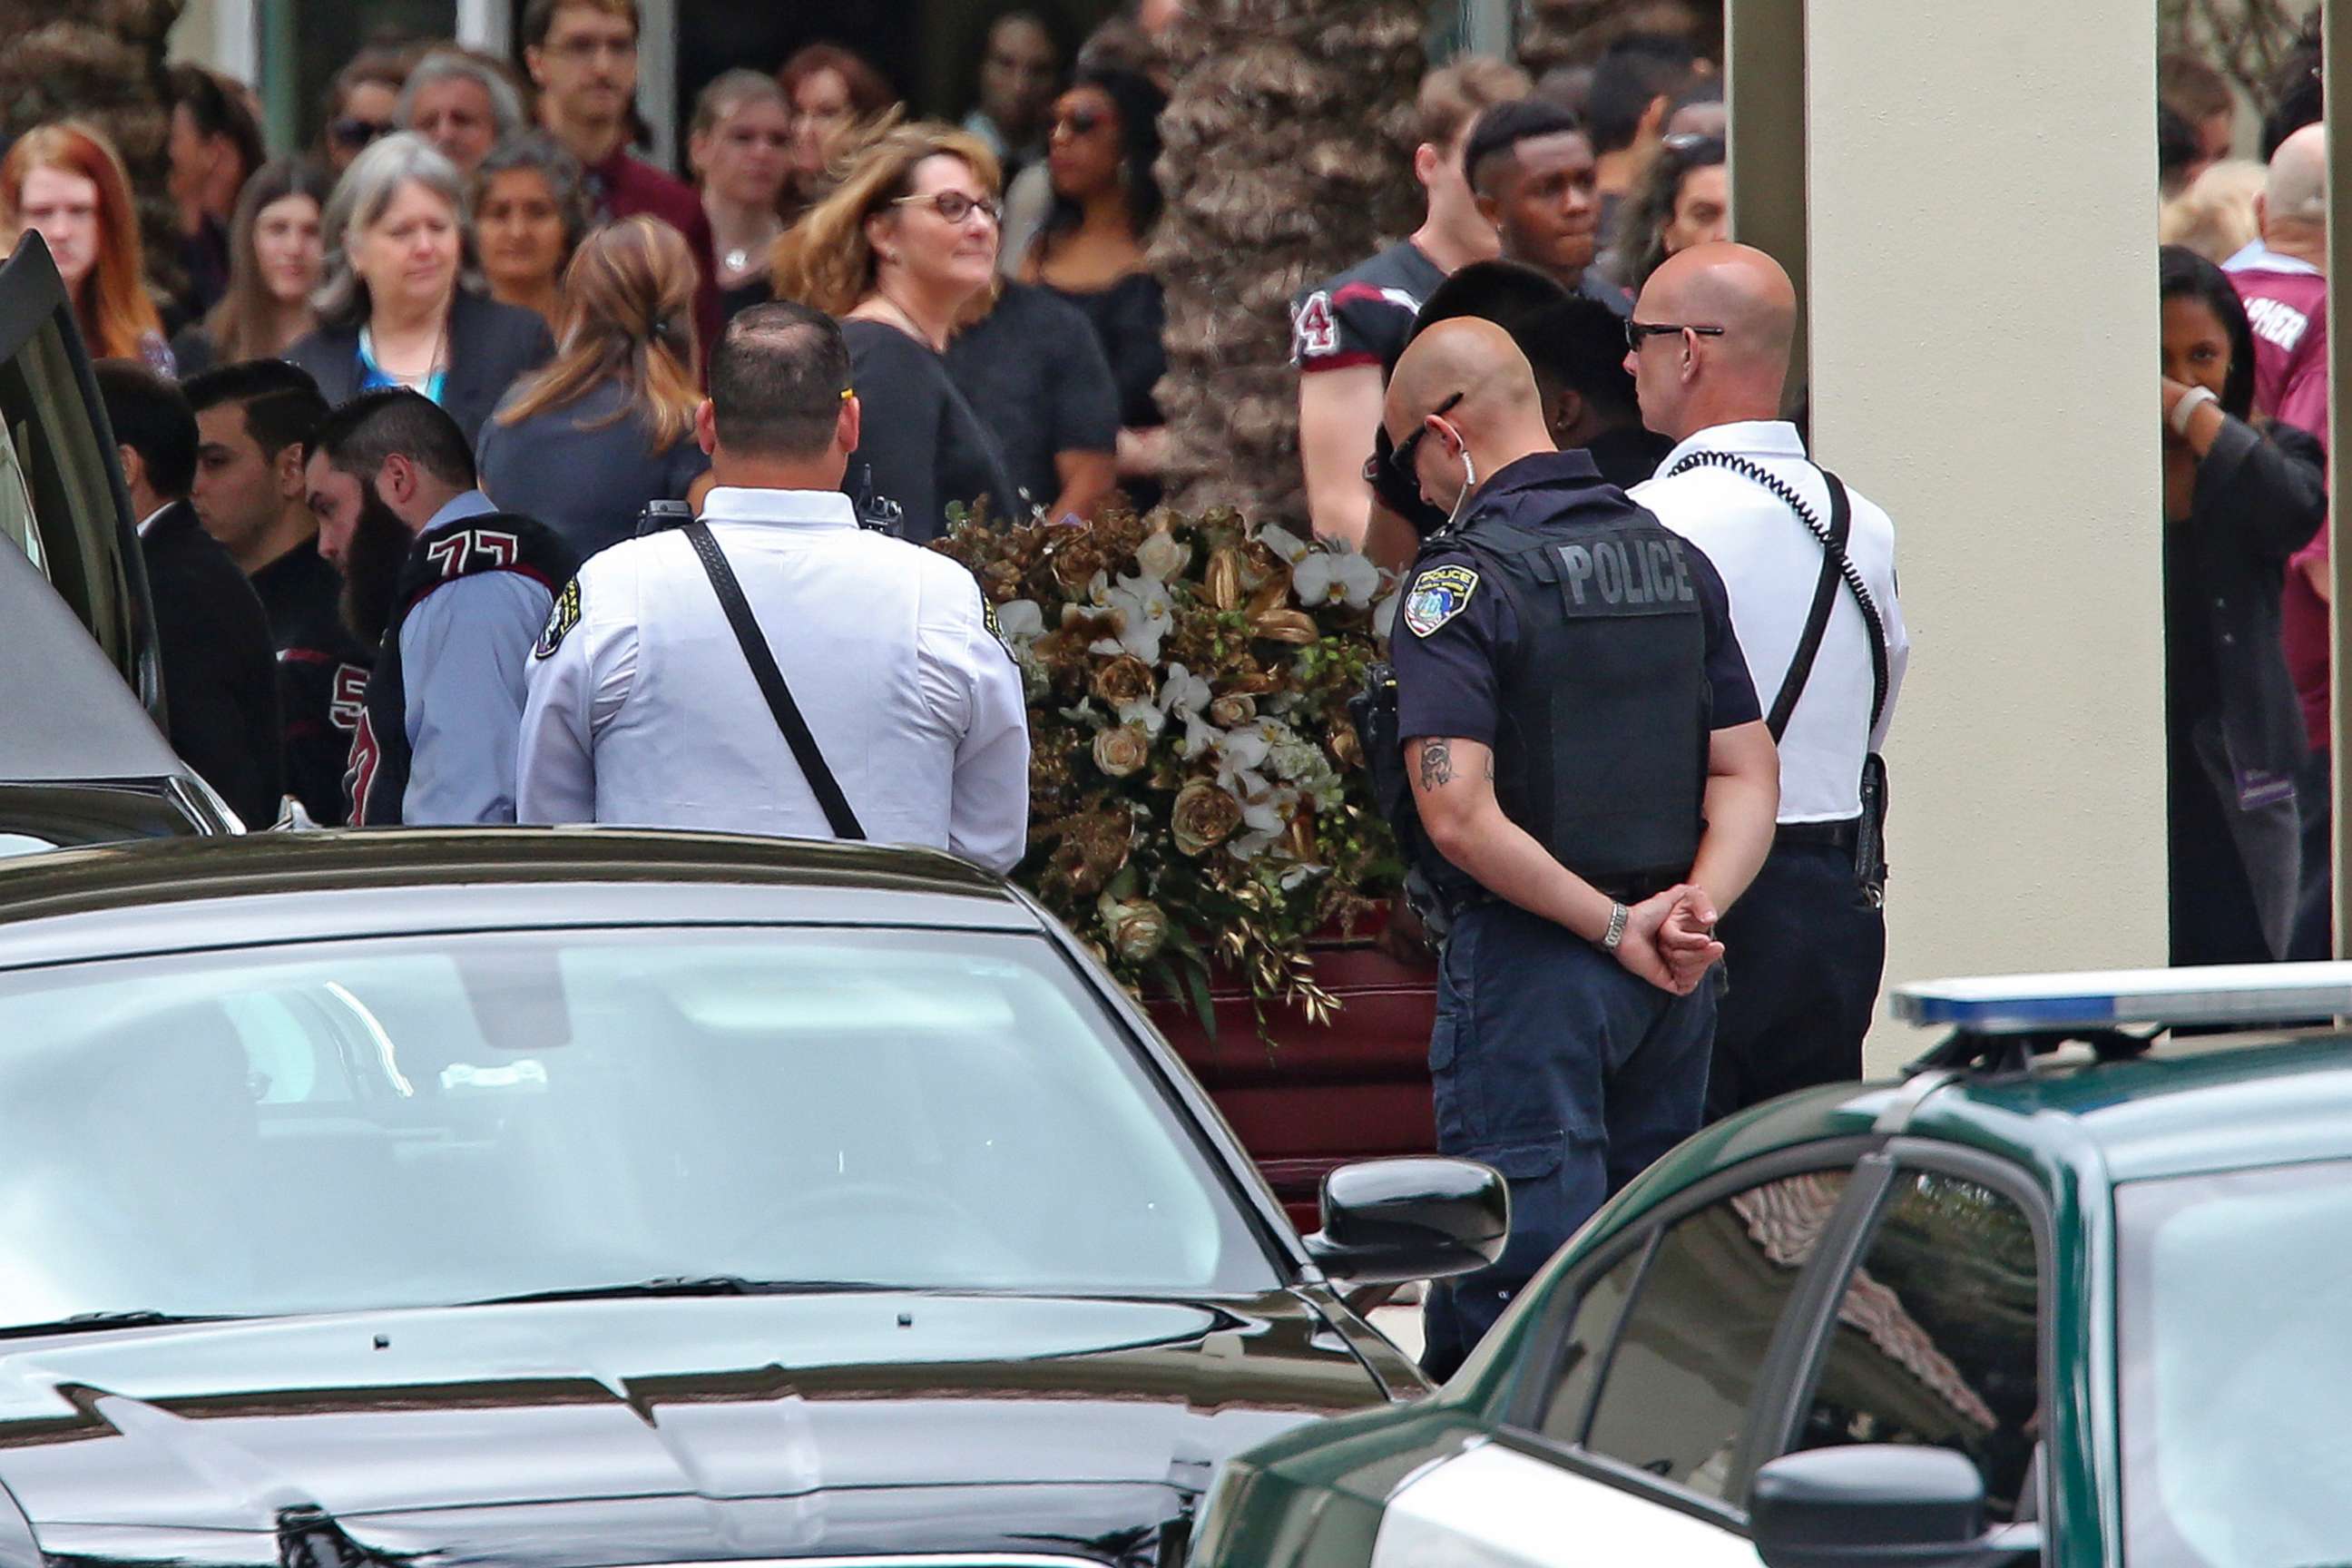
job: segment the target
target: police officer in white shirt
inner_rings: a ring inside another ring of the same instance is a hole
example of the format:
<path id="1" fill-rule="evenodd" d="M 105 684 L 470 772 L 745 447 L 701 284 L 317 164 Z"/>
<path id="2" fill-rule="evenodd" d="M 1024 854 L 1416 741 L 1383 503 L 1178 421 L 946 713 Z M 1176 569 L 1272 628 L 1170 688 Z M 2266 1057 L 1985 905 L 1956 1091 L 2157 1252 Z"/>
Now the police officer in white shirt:
<path id="1" fill-rule="evenodd" d="M 533 658 L 520 740 L 518 816 L 526 823 L 583 822 L 826 837 L 845 808 L 865 838 L 940 847 L 988 868 L 1009 871 L 1026 848 L 1029 746 L 1022 678 L 971 574 L 950 558 L 862 529 L 840 482 L 861 433 L 846 346 L 830 317 L 782 302 L 739 313 L 715 351 L 697 428 L 715 480 L 700 518 L 733 577 L 837 794 L 830 806 L 796 756 L 688 529 L 628 540 L 593 557 L 558 600 Z"/>
<path id="2" fill-rule="evenodd" d="M 1715 244 L 1683 250 L 1649 279 L 1627 330 L 1643 422 L 1679 444 L 1633 498 L 1705 552 L 1727 584 L 1734 626 L 1779 740 L 1781 785 L 1775 847 L 1751 889 L 1717 927 L 1730 987 L 1720 1008 L 1707 1107 L 1711 1120 L 1800 1087 L 1856 1079 L 1884 967 L 1883 860 L 1878 857 L 1885 777 L 1877 763 L 1907 661 L 1909 645 L 1897 601 L 1893 527 L 1885 512 L 1809 461 L 1797 429 L 1780 416 L 1796 324 L 1796 297 L 1785 272 L 1766 254 L 1740 245 Z M 1827 607 L 1808 670 L 1800 657 L 1819 602 Z M 1847 572 L 1822 542 L 1841 533 Z"/>

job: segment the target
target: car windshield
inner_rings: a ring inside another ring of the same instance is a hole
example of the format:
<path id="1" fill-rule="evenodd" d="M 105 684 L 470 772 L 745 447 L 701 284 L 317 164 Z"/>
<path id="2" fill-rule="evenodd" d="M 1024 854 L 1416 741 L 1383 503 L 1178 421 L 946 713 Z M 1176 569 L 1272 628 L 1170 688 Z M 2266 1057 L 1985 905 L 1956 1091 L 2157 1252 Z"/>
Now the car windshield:
<path id="1" fill-rule="evenodd" d="M 502 933 L 323 942 L 64 966 L 0 977 L 0 1332 L 90 1313 L 278 1314 L 465 1302 L 647 1281 L 739 1280 L 787 1287 L 852 1280 L 916 1288 L 1150 1295 L 1247 1293 L 1276 1284 L 1273 1261 L 1150 1068 L 1073 968 L 1039 935 L 798 928 Z"/>
<path id="2" fill-rule="evenodd" d="M 2118 1323 L 2126 1561 L 2137 1568 L 2284 1568 L 2352 1561 L 2352 1431 L 2343 1414 L 2352 1382 L 2352 1335 L 2345 1328 L 2352 1292 L 2352 1163 L 2331 1163 L 2129 1184 L 2117 1188 Z"/>

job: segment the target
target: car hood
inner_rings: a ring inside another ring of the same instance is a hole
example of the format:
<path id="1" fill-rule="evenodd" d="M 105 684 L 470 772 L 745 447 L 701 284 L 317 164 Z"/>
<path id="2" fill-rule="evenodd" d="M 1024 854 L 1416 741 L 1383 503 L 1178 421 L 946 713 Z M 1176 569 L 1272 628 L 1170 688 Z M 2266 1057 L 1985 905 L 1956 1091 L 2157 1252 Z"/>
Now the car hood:
<path id="1" fill-rule="evenodd" d="M 1084 1550 L 1100 1561 L 1141 1562 L 1204 1489 L 1220 1458 L 1305 1420 L 1380 1403 L 1380 1385 L 1308 1302 L 1279 1292 L 1244 1302 L 1202 1303 L 898 1294 L 553 1303 L 196 1325 L 0 1343 L 0 1476 L 50 1561 L 197 1563 L 525 1563 L 554 1568 L 869 1552 Z"/>

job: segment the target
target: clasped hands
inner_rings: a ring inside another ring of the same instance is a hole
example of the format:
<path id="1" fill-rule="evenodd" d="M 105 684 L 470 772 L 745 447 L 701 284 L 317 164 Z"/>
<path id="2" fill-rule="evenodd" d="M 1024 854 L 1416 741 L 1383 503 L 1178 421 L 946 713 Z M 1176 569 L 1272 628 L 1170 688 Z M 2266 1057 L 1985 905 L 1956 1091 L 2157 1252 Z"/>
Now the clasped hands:
<path id="1" fill-rule="evenodd" d="M 1626 971 L 1675 995 L 1686 995 L 1696 990 L 1709 970 L 1723 958 L 1725 949 L 1713 933 L 1718 912 L 1704 889 L 1693 884 L 1673 887 L 1630 909 L 1628 923 L 1615 957 Z"/>

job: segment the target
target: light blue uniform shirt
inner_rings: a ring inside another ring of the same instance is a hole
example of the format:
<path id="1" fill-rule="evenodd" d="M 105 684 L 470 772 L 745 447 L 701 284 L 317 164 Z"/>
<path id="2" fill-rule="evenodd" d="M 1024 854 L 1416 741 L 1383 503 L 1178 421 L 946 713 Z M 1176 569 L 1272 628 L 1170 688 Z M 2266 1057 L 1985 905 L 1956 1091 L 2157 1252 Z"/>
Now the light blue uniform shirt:
<path id="1" fill-rule="evenodd" d="M 512 571 L 492 571 L 451 581 L 419 602 L 400 628 L 399 646 L 404 681 L 404 719 L 413 761 L 402 807 L 402 822 L 412 825 L 512 824 L 516 819 L 516 747 L 526 691 L 530 652 L 551 613 L 551 592 L 533 578 Z M 499 510 L 478 489 L 452 498 L 427 523 L 428 530 Z"/>

